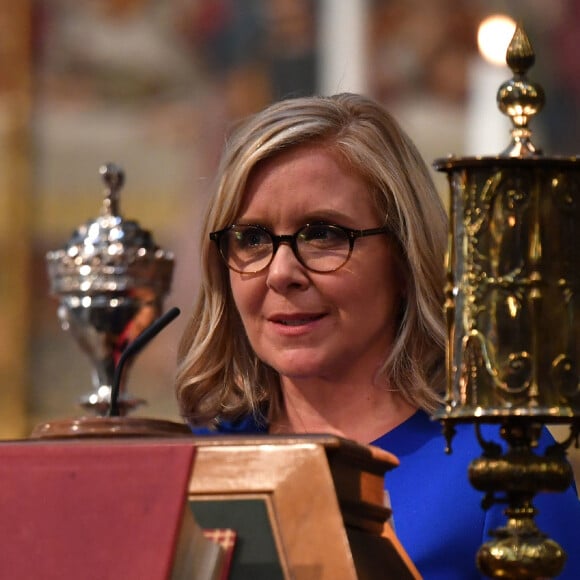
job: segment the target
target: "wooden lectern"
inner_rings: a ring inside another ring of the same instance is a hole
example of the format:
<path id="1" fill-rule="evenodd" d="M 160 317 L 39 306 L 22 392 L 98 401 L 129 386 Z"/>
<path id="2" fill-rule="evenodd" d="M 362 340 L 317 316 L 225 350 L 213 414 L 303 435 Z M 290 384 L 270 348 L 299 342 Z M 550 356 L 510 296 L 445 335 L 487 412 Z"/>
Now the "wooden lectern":
<path id="1" fill-rule="evenodd" d="M 0 541 L 5 555 L 0 560 L 0 576 L 20 579 L 43 577 L 153 580 L 191 578 L 192 567 L 175 560 L 184 556 L 184 522 L 189 518 L 203 528 L 232 528 L 238 535 L 227 577 L 231 580 L 287 580 L 372 580 L 420 578 L 418 573 L 387 524 L 390 512 L 383 503 L 383 475 L 398 463 L 395 457 L 379 449 L 363 446 L 334 436 L 314 436 L 234 436 L 165 438 L 147 437 L 65 437 L 0 443 Z"/>
<path id="2" fill-rule="evenodd" d="M 242 544 L 249 543 L 246 554 L 238 552 L 230 580 L 242 579 L 351 580 L 402 580 L 420 577 L 387 522 L 391 511 L 384 506 L 384 473 L 396 466 L 399 460 L 380 449 L 361 445 L 335 436 L 305 435 L 303 436 L 207 437 L 197 439 L 197 455 L 189 488 L 189 497 L 196 518 L 203 527 L 229 527 L 237 529 Z"/>

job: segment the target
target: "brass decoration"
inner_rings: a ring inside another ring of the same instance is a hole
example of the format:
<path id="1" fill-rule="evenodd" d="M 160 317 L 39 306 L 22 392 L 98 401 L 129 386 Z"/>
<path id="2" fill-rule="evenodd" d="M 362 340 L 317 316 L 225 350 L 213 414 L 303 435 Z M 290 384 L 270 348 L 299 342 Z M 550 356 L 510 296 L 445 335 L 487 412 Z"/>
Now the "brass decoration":
<path id="1" fill-rule="evenodd" d="M 545 99 L 542 87 L 526 78 L 527 70 L 535 63 L 535 55 L 531 44 L 523 29 L 518 26 L 506 54 L 506 62 L 514 74 L 512 78 L 501 85 L 497 97 L 498 106 L 502 112 L 509 116 L 513 124 L 511 145 L 503 152 L 503 155 L 514 157 L 525 157 L 538 153 L 531 141 L 531 131 L 528 126 L 529 120 L 539 113 L 543 107 Z"/>
<path id="2" fill-rule="evenodd" d="M 523 29 L 518 26 L 507 52 L 507 62 L 514 76 L 498 89 L 498 107 L 512 119 L 511 145 L 498 157 L 447 158 L 435 161 L 435 168 L 448 174 L 451 192 L 445 311 L 448 331 L 446 403 L 444 409 L 435 415 L 443 422 L 450 452 L 455 423 L 473 422 L 484 454 L 470 464 L 469 475 L 472 485 L 485 493 L 484 506 L 505 501 L 506 526 L 493 532 L 494 538 L 482 546 L 477 555 L 478 568 L 491 578 L 524 579 L 555 577 L 564 567 L 566 555 L 558 544 L 545 536 L 535 525 L 533 499 L 539 491 L 565 491 L 572 479 L 572 471 L 565 457 L 566 448 L 577 438 L 580 430 L 580 386 L 578 368 L 580 353 L 580 229 L 580 163 L 578 158 L 544 158 L 532 142 L 529 120 L 542 109 L 544 97 L 542 88 L 525 77 L 536 56 Z M 570 437 L 538 456 L 534 451 L 543 424 L 558 423 L 570 424 Z M 498 424 L 503 445 L 483 439 L 479 425 L 486 423 Z"/>

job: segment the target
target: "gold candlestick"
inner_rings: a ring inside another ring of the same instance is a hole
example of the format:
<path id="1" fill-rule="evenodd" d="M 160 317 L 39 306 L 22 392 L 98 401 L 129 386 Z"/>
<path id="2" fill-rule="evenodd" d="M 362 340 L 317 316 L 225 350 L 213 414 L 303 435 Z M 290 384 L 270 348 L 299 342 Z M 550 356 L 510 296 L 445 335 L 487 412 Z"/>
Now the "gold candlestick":
<path id="1" fill-rule="evenodd" d="M 512 119 L 511 144 L 497 157 L 446 158 L 435 161 L 435 168 L 448 174 L 451 192 L 449 245 L 447 256 L 446 313 L 448 337 L 447 366 L 448 379 L 445 408 L 435 415 L 442 421 L 450 450 L 456 422 L 473 422 L 484 453 L 469 466 L 471 485 L 485 493 L 484 505 L 500 501 L 506 502 L 507 525 L 494 531 L 494 538 L 481 547 L 476 558 L 480 570 L 492 578 L 524 579 L 555 577 L 564 567 L 566 556 L 561 547 L 542 533 L 535 524 L 533 498 L 540 491 L 560 492 L 569 486 L 573 476 L 564 451 L 578 436 L 580 425 L 580 393 L 578 367 L 580 352 L 580 304 L 576 296 L 580 287 L 580 232 L 576 225 L 580 217 L 580 163 L 578 158 L 545 158 L 533 143 L 529 122 L 542 108 L 545 96 L 541 87 L 526 76 L 536 57 L 524 30 L 518 26 L 508 49 L 506 61 L 514 76 L 499 88 L 498 108 Z M 535 451 L 542 425 L 551 423 L 570 424 L 570 437 L 538 456 Z M 480 427 L 484 423 L 498 424 L 507 452 L 496 442 L 483 440 Z"/>

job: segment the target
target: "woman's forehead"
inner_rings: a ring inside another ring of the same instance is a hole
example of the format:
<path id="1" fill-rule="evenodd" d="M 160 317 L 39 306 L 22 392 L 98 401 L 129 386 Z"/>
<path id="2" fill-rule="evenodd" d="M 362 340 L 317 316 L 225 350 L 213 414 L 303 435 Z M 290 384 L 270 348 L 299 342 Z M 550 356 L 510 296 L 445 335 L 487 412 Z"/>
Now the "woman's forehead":
<path id="1" fill-rule="evenodd" d="M 320 146 L 307 147 L 303 146 L 280 154 L 263 162 L 252 174 L 245 187 L 237 217 L 252 218 L 270 218 L 275 221 L 277 215 L 295 214 L 300 217 L 331 221 L 336 218 L 346 225 L 345 218 L 352 215 L 353 223 L 357 220 L 363 220 L 366 225 L 372 219 L 374 226 L 379 213 L 376 202 L 367 184 L 358 173 L 341 161 L 334 151 Z"/>

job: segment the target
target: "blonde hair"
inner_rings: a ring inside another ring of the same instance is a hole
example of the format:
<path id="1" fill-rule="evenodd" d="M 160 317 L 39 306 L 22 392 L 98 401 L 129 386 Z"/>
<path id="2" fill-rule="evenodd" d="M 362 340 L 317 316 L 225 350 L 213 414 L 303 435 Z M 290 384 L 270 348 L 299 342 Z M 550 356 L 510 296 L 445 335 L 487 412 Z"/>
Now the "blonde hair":
<path id="1" fill-rule="evenodd" d="M 406 290 L 395 341 L 381 369 L 391 388 L 396 388 L 409 403 L 430 412 L 438 405 L 444 386 L 444 364 L 445 333 L 443 318 L 443 263 L 446 238 L 446 215 L 424 162 L 413 143 L 389 114 L 373 100 L 353 93 L 328 97 L 306 97 L 277 102 L 244 122 L 229 139 L 218 170 L 215 195 L 206 213 L 202 235 L 201 286 L 194 310 L 179 346 L 176 382 L 177 397 L 183 417 L 193 424 L 212 424 L 219 419 L 234 420 L 252 413 L 259 419 L 264 408 L 277 409 L 282 404 L 278 374 L 259 360 L 249 343 L 231 295 L 228 271 L 209 239 L 209 233 L 231 225 L 237 218 L 250 174 L 261 161 L 301 145 L 318 144 L 337 152 L 367 184 L 399 245 Z"/>

